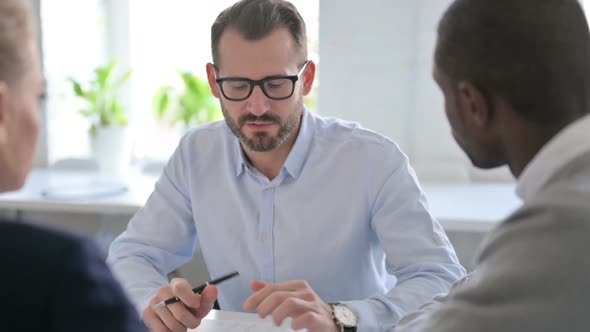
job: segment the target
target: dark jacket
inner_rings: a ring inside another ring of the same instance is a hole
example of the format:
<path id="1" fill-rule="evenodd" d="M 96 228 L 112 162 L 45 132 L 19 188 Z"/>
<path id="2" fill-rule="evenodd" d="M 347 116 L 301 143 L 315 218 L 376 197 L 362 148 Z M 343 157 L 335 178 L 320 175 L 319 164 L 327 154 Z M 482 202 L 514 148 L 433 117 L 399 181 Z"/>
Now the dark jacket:
<path id="1" fill-rule="evenodd" d="M 2 271 L 0 275 L 1 298 L 0 306 L 2 331 L 101 331 L 145 331 L 146 329 L 121 288 L 112 275 L 98 251 L 90 239 L 77 237 L 73 235 L 22 223 L 0 221 L 0 252 Z"/>

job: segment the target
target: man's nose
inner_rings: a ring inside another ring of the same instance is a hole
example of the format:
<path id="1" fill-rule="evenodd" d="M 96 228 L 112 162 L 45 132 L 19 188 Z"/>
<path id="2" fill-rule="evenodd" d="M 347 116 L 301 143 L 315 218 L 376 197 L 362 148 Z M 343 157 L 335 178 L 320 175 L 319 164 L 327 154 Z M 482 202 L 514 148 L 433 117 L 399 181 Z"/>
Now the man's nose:
<path id="1" fill-rule="evenodd" d="M 247 110 L 254 115 L 259 116 L 265 113 L 270 110 L 270 106 L 269 99 L 263 92 L 261 86 L 255 86 L 250 96 L 247 100 Z"/>

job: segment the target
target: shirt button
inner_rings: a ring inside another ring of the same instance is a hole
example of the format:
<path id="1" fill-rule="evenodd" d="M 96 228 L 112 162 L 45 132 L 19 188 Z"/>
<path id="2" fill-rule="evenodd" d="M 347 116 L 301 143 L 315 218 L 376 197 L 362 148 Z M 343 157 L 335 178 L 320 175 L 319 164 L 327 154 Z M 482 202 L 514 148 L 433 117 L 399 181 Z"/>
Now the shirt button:
<path id="1" fill-rule="evenodd" d="M 264 234 L 262 238 L 263 242 L 266 242 L 264 243 L 268 242 L 269 238 L 268 234 Z"/>

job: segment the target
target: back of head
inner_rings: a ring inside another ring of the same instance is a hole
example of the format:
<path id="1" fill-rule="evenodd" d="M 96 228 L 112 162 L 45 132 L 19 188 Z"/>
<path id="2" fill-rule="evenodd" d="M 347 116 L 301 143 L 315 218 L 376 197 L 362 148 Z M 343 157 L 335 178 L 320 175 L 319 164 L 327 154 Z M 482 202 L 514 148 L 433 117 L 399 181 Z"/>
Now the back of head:
<path id="1" fill-rule="evenodd" d="M 31 17 L 30 0 L 0 0 L 0 81 L 8 83 L 18 78 L 25 69 L 29 60 L 30 49 L 25 46 L 32 42 L 34 37 L 34 31 Z"/>
<path id="2" fill-rule="evenodd" d="M 590 35 L 583 9 L 577 0 L 456 0 L 445 13 L 439 25 L 437 48 L 435 54 L 436 66 L 453 82 L 470 81 L 488 95 L 504 98 L 515 112 L 532 122 L 539 124 L 547 124 L 555 121 L 576 118 L 588 113 L 590 90 Z"/>
<path id="3" fill-rule="evenodd" d="M 219 42 L 224 31 L 229 28 L 233 28 L 240 32 L 246 40 L 257 40 L 261 39 L 280 27 L 286 27 L 292 35 L 298 47 L 303 60 L 307 58 L 306 26 L 303 19 L 293 4 L 284 0 L 240 0 L 230 7 L 221 12 L 213 24 L 211 30 L 211 45 L 212 49 L 213 63 L 219 64 Z"/>

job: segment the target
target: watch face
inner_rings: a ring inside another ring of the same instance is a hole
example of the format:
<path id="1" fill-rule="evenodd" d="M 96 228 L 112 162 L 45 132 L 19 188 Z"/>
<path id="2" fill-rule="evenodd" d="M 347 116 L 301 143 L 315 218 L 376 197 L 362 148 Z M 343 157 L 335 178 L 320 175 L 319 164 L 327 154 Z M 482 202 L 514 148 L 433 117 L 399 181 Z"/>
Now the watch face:
<path id="1" fill-rule="evenodd" d="M 334 315 L 338 320 L 344 327 L 355 327 L 357 324 L 357 319 L 355 314 L 347 307 L 343 305 L 338 305 L 334 307 Z"/>

